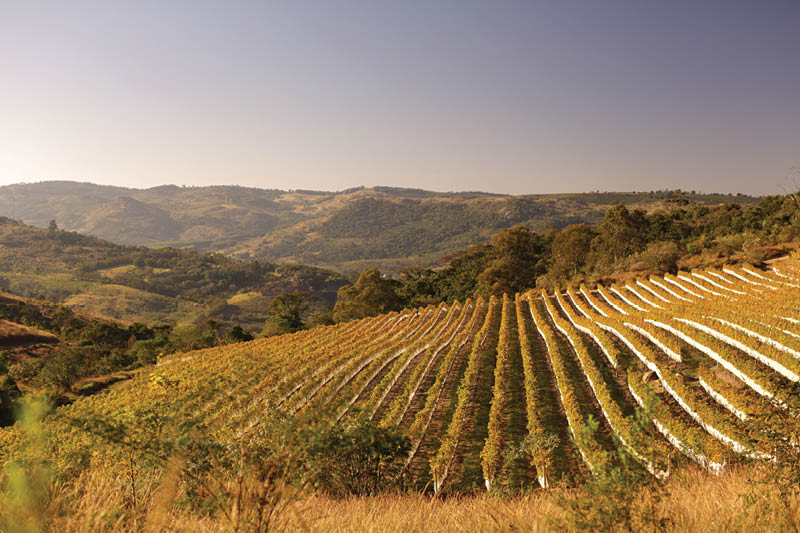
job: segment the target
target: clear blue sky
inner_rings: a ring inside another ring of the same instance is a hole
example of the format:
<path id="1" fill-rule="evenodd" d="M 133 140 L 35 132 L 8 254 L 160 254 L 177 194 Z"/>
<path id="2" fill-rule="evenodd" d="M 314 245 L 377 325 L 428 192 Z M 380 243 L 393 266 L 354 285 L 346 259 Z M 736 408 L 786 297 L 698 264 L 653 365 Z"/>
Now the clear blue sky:
<path id="1" fill-rule="evenodd" d="M 229 183 L 270 188 L 341 189 L 362 184 L 517 193 L 676 188 L 761 194 L 780 192 L 792 167 L 800 166 L 800 1 L 466 1 L 177 1 L 71 1 L 0 0 L 0 183 L 65 179 L 143 187 L 169 183 L 196 185 Z"/>

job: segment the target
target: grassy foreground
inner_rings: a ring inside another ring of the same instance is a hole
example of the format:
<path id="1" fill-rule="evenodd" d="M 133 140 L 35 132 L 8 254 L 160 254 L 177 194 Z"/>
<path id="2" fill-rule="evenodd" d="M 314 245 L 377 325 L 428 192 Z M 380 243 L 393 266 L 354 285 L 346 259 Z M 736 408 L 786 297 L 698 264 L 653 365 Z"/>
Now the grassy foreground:
<path id="1" fill-rule="evenodd" d="M 317 495 L 298 496 L 278 507 L 267 530 L 274 531 L 577 531 L 581 529 L 567 502 L 579 501 L 588 496 L 578 489 L 567 491 L 538 491 L 512 499 L 486 495 L 441 499 L 418 495 L 387 495 L 336 500 Z M 719 477 L 691 468 L 676 472 L 658 494 L 648 490 L 640 493 L 631 504 L 630 522 L 614 525 L 613 530 L 714 532 L 721 531 L 797 531 L 800 524 L 800 497 L 795 490 L 789 497 L 768 481 L 764 467 L 730 469 Z M 124 481 L 88 475 L 70 484 L 54 487 L 42 524 L 52 531 L 90 532 L 101 531 L 183 531 L 223 532 L 249 530 L 242 522 L 238 528 L 232 526 L 232 519 L 246 520 L 252 502 L 243 490 L 238 508 L 214 517 L 198 517 L 173 508 L 172 501 L 180 496 L 177 485 L 171 488 L 169 474 L 147 500 L 132 511 L 126 503 Z"/>

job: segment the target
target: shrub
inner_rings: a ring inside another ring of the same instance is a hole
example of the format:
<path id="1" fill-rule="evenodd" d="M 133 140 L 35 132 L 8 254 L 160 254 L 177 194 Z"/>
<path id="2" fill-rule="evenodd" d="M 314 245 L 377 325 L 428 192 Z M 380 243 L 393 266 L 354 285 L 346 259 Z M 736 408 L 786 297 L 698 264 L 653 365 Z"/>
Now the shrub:
<path id="1" fill-rule="evenodd" d="M 114 350 L 109 353 L 98 360 L 95 366 L 94 370 L 96 374 L 106 374 L 120 370 L 130 366 L 134 361 L 133 357 L 129 354 L 118 350 Z"/>
<path id="2" fill-rule="evenodd" d="M 29 358 L 31 359 L 26 359 L 19 363 L 14 364 L 9 367 L 9 374 L 17 381 L 26 381 L 38 375 L 43 365 L 43 361 L 35 358 Z"/>
<path id="3" fill-rule="evenodd" d="M 129 352 L 130 357 L 140 366 L 155 364 L 158 356 L 167 342 L 162 338 L 157 339 L 139 340 L 135 341 Z"/>
<path id="4" fill-rule="evenodd" d="M 174 328 L 169 338 L 173 351 L 188 351 L 206 348 L 214 346 L 214 332 L 209 328 L 205 328 L 200 325 L 183 325 Z"/>
<path id="5" fill-rule="evenodd" d="M 391 429 L 379 427 L 365 420 L 358 425 L 347 428 L 335 427 L 321 434 L 315 442 L 310 446 L 309 453 L 312 463 L 317 466 L 314 482 L 319 488 L 334 496 L 357 495 L 373 495 L 380 492 L 398 489 L 401 485 L 400 473 L 410 449 L 410 440 Z"/>
<path id="6" fill-rule="evenodd" d="M 674 274 L 677 272 L 677 262 L 681 255 L 680 251 L 677 244 L 673 242 L 656 242 L 649 245 L 645 251 L 641 253 L 641 260 L 651 269 L 663 273 L 667 272 Z"/>
<path id="7" fill-rule="evenodd" d="M 235 325 L 229 330 L 223 339 L 224 343 L 233 343 L 244 342 L 253 340 L 253 336 L 248 332 L 244 330 L 241 326 Z"/>

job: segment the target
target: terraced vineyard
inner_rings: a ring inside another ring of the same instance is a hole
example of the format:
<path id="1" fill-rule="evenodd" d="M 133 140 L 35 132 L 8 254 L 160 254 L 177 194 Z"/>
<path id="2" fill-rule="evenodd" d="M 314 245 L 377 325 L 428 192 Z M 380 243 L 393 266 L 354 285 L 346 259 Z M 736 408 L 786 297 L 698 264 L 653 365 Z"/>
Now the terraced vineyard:
<path id="1" fill-rule="evenodd" d="M 328 411 L 339 425 L 362 419 L 396 428 L 409 437 L 412 445 L 404 470 L 412 484 L 444 493 L 549 485 L 596 472 L 602 462 L 625 455 L 633 466 L 663 479 L 681 462 L 695 462 L 716 473 L 744 459 L 771 460 L 777 444 L 793 439 L 780 422 L 798 413 L 800 370 L 800 261 L 790 259 L 766 271 L 745 265 L 668 275 L 607 287 L 569 287 L 555 294 L 537 292 L 416 309 L 252 342 L 171 356 L 123 387 L 60 409 L 48 422 L 54 458 L 66 465 L 76 453 L 89 453 L 95 463 L 116 461 L 112 446 L 64 420 L 92 417 L 138 421 L 157 411 L 162 420 L 200 420 L 217 439 L 234 441 L 255 430 L 261 421 L 279 411 L 291 416 Z M 23 453 L 19 427 L 0 431 L 0 448 L 5 456 Z"/>

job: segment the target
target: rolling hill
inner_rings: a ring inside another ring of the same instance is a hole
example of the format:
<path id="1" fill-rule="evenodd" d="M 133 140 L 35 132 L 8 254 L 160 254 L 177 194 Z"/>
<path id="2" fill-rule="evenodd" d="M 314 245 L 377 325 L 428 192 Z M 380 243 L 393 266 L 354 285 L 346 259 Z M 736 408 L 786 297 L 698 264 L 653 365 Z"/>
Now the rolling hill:
<path id="1" fill-rule="evenodd" d="M 682 463 L 694 463 L 717 474 L 740 462 L 770 460 L 790 436 L 788 423 L 799 410 L 800 352 L 800 260 L 788 259 L 763 270 L 743 265 L 654 276 L 607 287 L 571 287 L 548 294 L 534 292 L 416 309 L 208 350 L 176 354 L 101 397 L 89 397 L 57 411 L 46 420 L 53 462 L 67 466 L 71 457 L 90 457 L 95 468 L 120 468 L 125 449 L 78 425 L 83 418 L 151 424 L 156 411 L 164 424 L 202 424 L 208 436 L 230 443 L 244 442 L 275 416 L 327 413 L 333 424 L 367 421 L 402 432 L 412 444 L 402 469 L 412 485 L 445 493 L 570 484 L 596 471 L 608 457 L 627 456 L 626 466 L 663 479 Z M 17 426 L 0 432 L 0 458 L 25 455 L 23 431 Z"/>
<path id="2" fill-rule="evenodd" d="M 168 246 L 223 253 L 233 257 L 273 262 L 290 262 L 330 267 L 340 270 L 356 270 L 376 265 L 386 270 L 412 265 L 434 265 L 442 255 L 490 238 L 497 231 L 520 223 L 534 230 L 559 229 L 571 223 L 600 221 L 606 208 L 619 203 L 651 210 L 673 202 L 716 204 L 732 202 L 751 205 L 758 199 L 740 195 L 699 194 L 671 191 L 636 193 L 594 193 L 511 196 L 476 192 L 446 193 L 388 187 L 358 188 L 338 192 L 269 190 L 231 186 L 193 187 L 161 186 L 148 189 L 135 189 L 62 181 L 0 186 L 0 214 L 44 229 L 54 219 L 60 228 L 127 245 Z"/>
<path id="3" fill-rule="evenodd" d="M 63 304 L 76 310 L 133 322 L 189 323 L 209 319 L 238 325 L 259 332 L 265 321 L 267 304 L 272 297 L 283 292 L 304 291 L 314 294 L 320 307 L 329 308 L 334 304 L 337 290 L 348 280 L 333 272 L 311 267 L 234 260 L 220 255 L 169 248 L 155 249 L 117 244 L 73 232 L 41 229 L 6 218 L 0 218 L 0 281 L 4 288 L 15 294 Z"/>

